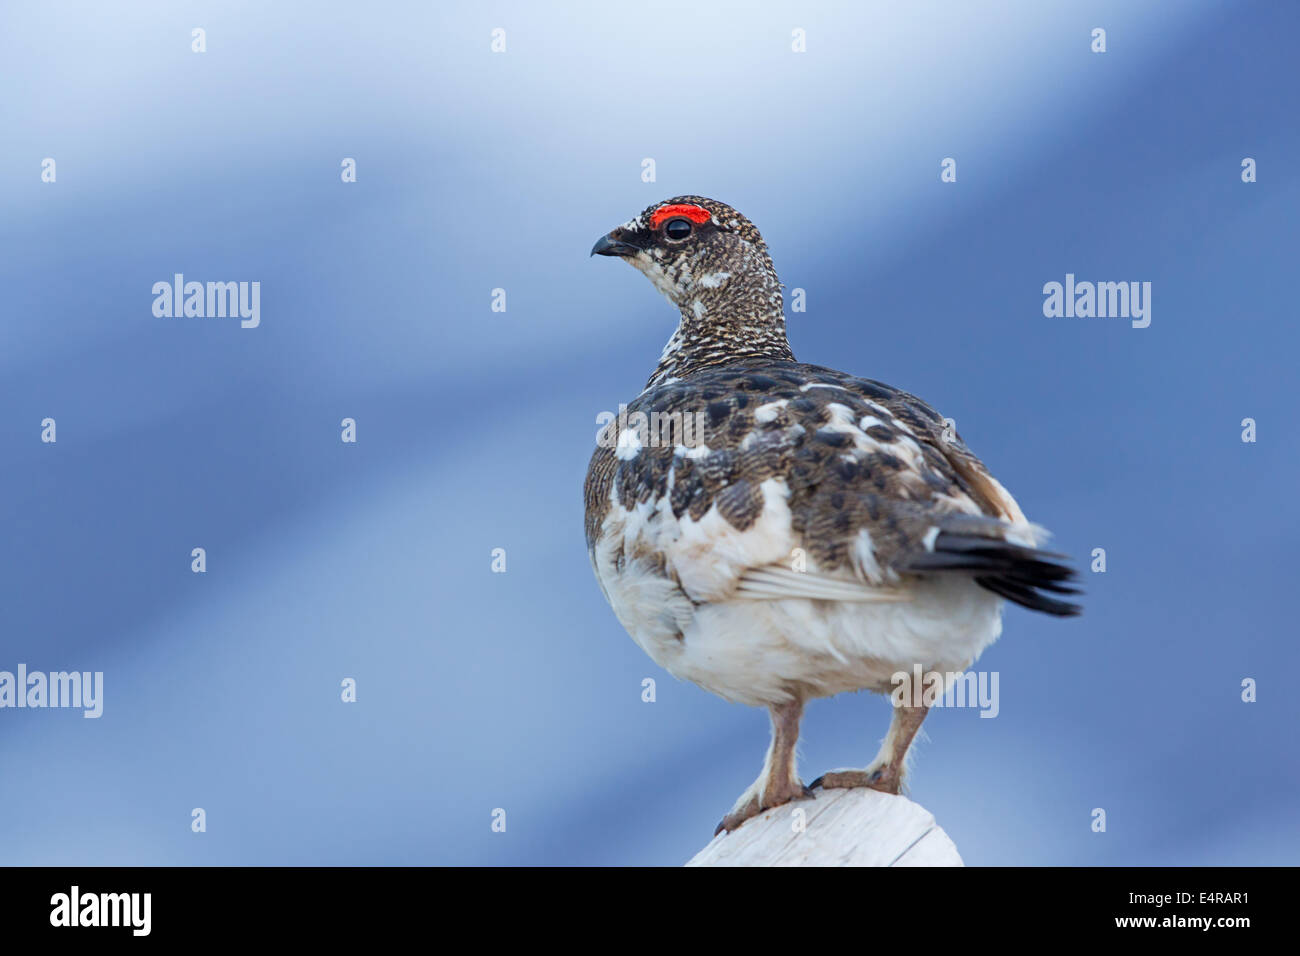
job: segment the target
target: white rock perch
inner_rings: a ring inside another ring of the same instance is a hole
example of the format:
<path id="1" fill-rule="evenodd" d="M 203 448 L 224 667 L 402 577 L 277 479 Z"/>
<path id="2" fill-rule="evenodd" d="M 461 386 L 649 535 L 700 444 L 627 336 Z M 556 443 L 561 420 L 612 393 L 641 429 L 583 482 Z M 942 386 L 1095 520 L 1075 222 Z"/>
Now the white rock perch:
<path id="1" fill-rule="evenodd" d="M 764 812 L 729 834 L 720 834 L 685 865 L 690 866 L 964 866 L 956 847 L 929 811 L 905 798 L 859 787 L 858 789 L 817 790 L 816 798 L 796 801 Z"/>

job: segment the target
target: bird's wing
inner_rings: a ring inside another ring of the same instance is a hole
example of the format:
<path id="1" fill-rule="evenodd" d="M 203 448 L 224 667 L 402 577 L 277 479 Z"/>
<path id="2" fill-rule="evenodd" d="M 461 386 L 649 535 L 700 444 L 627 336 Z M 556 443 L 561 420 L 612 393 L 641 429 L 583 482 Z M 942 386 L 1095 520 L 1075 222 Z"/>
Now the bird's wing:
<path id="1" fill-rule="evenodd" d="M 587 490 L 588 541 L 591 545 L 611 507 L 630 520 L 622 520 L 624 556 L 637 551 L 675 577 L 692 600 L 801 597 L 867 601 L 906 600 L 909 579 L 933 574 L 964 574 L 1008 599 L 1055 614 L 1073 613 L 1075 607 L 1041 592 L 1068 593 L 1069 570 L 1054 556 L 1035 548 L 1042 535 L 943 418 L 914 396 L 883 384 L 815 366 L 781 362 L 751 367 L 726 366 L 647 391 L 628 407 L 628 418 L 612 425 L 606 446 L 593 455 Z M 653 414 L 682 428 L 694 423 L 693 443 L 655 433 Z M 638 434 L 637 411 L 652 425 Z"/>
<path id="2" fill-rule="evenodd" d="M 764 600 L 775 600 L 789 598 L 802 598 L 867 603 L 894 603 L 911 601 L 912 593 L 904 587 L 892 586 L 873 586 L 852 577 L 804 570 L 779 564 L 771 564 L 744 570 L 737 583 L 736 596 L 740 598 Z"/>

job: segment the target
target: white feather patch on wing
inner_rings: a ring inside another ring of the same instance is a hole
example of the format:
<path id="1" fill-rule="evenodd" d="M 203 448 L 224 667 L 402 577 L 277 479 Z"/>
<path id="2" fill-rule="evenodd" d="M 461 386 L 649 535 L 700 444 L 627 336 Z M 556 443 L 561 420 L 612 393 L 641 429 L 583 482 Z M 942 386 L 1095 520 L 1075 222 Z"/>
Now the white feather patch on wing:
<path id="1" fill-rule="evenodd" d="M 656 542 L 687 595 L 699 602 L 724 600 L 731 594 L 738 578 L 747 568 L 767 565 L 783 559 L 793 548 L 791 517 L 787 501 L 790 492 L 782 479 L 767 479 L 759 485 L 763 498 L 763 508 L 757 519 L 744 531 L 738 530 L 721 515 L 715 501 L 698 521 L 685 514 L 679 519 L 674 519 L 669 494 L 660 498 L 658 504 L 660 519 Z"/>
<path id="2" fill-rule="evenodd" d="M 865 583 L 811 571 L 799 572 L 780 565 L 766 565 L 746 570 L 739 580 L 736 596 L 740 598 L 763 600 L 777 600 L 791 598 L 878 603 L 906 602 L 912 599 L 911 593 L 904 588 L 874 587 Z"/>

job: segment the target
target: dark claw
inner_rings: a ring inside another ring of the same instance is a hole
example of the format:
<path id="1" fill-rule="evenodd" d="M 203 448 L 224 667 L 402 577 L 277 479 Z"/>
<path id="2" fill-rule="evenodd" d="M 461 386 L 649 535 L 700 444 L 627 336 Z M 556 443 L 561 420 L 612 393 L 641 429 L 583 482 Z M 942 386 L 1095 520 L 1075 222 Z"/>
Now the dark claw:
<path id="1" fill-rule="evenodd" d="M 812 786 L 806 785 L 802 786 L 803 792 L 803 796 L 806 798 L 810 798 L 815 799 L 813 788 L 816 784 L 816 781 Z"/>
<path id="2" fill-rule="evenodd" d="M 805 791 L 810 795 L 812 790 L 816 788 L 821 787 L 824 781 L 824 775 L 817 777 L 809 786 L 805 787 Z"/>
<path id="3" fill-rule="evenodd" d="M 725 819 L 719 823 L 716 828 L 713 835 L 715 837 L 721 833 L 725 830 Z"/>

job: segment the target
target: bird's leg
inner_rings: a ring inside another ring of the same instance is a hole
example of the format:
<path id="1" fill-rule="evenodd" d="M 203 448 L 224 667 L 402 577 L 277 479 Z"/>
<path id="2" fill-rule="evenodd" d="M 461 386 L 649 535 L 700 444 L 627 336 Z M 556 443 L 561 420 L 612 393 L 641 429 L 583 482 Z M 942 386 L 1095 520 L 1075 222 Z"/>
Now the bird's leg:
<path id="1" fill-rule="evenodd" d="M 907 752 L 929 709 L 926 705 L 916 706 L 895 706 L 889 730 L 876 757 L 865 770 L 842 770 L 828 773 L 813 783 L 813 787 L 821 786 L 826 789 L 865 787 L 896 795 L 902 788 Z"/>
<path id="2" fill-rule="evenodd" d="M 789 702 L 770 707 L 772 738 L 760 777 L 740 797 L 731 811 L 720 823 L 715 833 L 734 830 L 746 820 L 768 809 L 811 794 L 798 778 L 796 766 L 796 749 L 803 706 L 803 700 L 796 699 Z"/>

